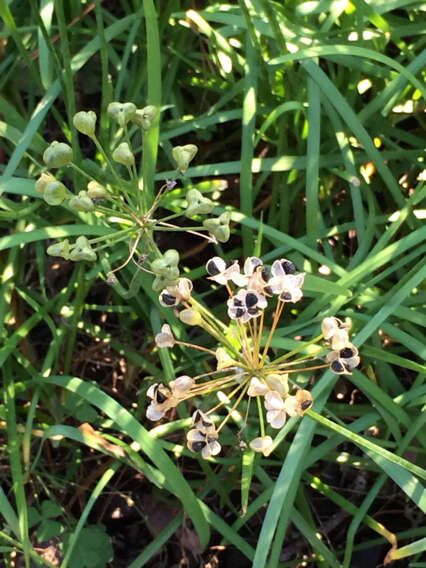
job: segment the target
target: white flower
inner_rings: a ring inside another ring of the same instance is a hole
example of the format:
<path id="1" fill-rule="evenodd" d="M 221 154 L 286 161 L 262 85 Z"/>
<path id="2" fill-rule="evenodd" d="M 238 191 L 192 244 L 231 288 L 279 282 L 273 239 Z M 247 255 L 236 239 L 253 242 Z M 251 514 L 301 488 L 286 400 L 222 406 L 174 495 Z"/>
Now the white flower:
<path id="1" fill-rule="evenodd" d="M 169 286 L 161 291 L 159 298 L 160 304 L 166 307 L 172 307 L 176 306 L 180 303 L 189 299 L 193 288 L 193 284 L 189 279 L 185 278 L 179 278 L 177 284 Z"/>
<path id="2" fill-rule="evenodd" d="M 208 279 L 212 280 L 222 285 L 226 285 L 229 280 L 231 280 L 238 286 L 244 286 L 248 283 L 248 278 L 240 273 L 240 268 L 237 260 L 228 263 L 223 259 L 219 257 L 214 257 L 208 261 L 206 265 L 206 269 L 209 275 Z"/>
<path id="3" fill-rule="evenodd" d="M 252 440 L 249 444 L 251 449 L 255 452 L 262 453 L 265 457 L 269 456 L 271 450 L 273 445 L 273 439 L 269 436 L 264 436 L 262 437 L 258 437 Z"/>
<path id="4" fill-rule="evenodd" d="M 193 414 L 192 419 L 192 426 L 196 429 L 200 431 L 204 434 L 212 435 L 216 433 L 216 429 L 214 424 L 211 418 L 206 414 L 201 411 L 202 410 L 197 409 Z"/>
<path id="5" fill-rule="evenodd" d="M 257 317 L 261 314 L 261 310 L 267 308 L 267 302 L 265 297 L 254 290 L 245 290 L 241 290 L 234 296 L 227 301 L 228 309 L 228 314 L 231 319 L 239 319 L 244 323 L 253 317 Z"/>
<path id="6" fill-rule="evenodd" d="M 360 357 L 358 355 L 358 349 L 352 344 L 348 343 L 345 348 L 338 350 L 334 350 L 327 354 L 326 358 L 326 362 L 330 363 L 330 368 L 334 373 L 339 374 L 351 374 L 352 370 L 359 365 L 360 361 Z"/>
<path id="7" fill-rule="evenodd" d="M 300 273 L 296 275 L 286 274 L 279 276 L 275 276 L 269 280 L 268 285 L 273 294 L 278 294 L 283 302 L 291 302 L 296 303 L 303 297 L 303 293 L 301 289 L 304 283 L 305 273 Z"/>
<path id="8" fill-rule="evenodd" d="M 306 412 L 312 405 L 312 396 L 310 392 L 303 389 L 299 389 L 294 396 L 289 396 L 285 399 L 284 404 L 285 409 L 287 414 L 291 417 L 296 416 L 303 416 Z"/>
<path id="9" fill-rule="evenodd" d="M 268 387 L 265 383 L 260 381 L 257 377 L 253 377 L 250 382 L 249 387 L 247 392 L 248 396 L 252 397 L 259 396 L 263 396 L 269 391 Z"/>
<path id="10" fill-rule="evenodd" d="M 174 380 L 169 382 L 169 384 L 173 396 L 179 399 L 184 398 L 188 393 L 192 387 L 195 383 L 195 380 L 191 377 L 185 375 L 178 377 Z"/>
<path id="11" fill-rule="evenodd" d="M 335 317 L 327 317 L 322 320 L 321 329 L 322 333 L 326 341 L 333 340 L 334 336 L 338 335 L 340 339 L 336 339 L 336 347 L 331 347 L 334 349 L 340 349 L 346 346 L 341 344 L 344 342 L 345 337 L 348 337 L 348 333 L 350 326 L 347 322 L 343 322 Z M 343 345 L 339 348 L 338 345 Z"/>
<path id="12" fill-rule="evenodd" d="M 171 347 L 175 346 L 175 339 L 172 332 L 171 328 L 168 324 L 164 324 L 161 329 L 160 333 L 156 334 L 155 339 L 156 346 L 160 348 Z"/>
<path id="13" fill-rule="evenodd" d="M 161 419 L 168 410 L 176 406 L 179 402 L 172 394 L 171 389 L 160 383 L 155 383 L 148 388 L 147 396 L 152 399 L 151 403 L 148 405 L 146 413 L 147 418 L 154 421 Z"/>
<path id="14" fill-rule="evenodd" d="M 221 450 L 221 446 L 217 440 L 217 433 L 210 434 L 206 434 L 197 429 L 191 429 L 187 434 L 187 447 L 192 451 L 197 452 L 201 451 L 203 459 L 206 459 L 212 456 L 219 454 Z"/>
<path id="15" fill-rule="evenodd" d="M 278 429 L 283 427 L 286 421 L 286 412 L 283 399 L 279 393 L 275 391 L 268 391 L 265 396 L 265 407 L 267 411 L 267 415 L 266 417 L 267 421 L 273 428 Z"/>

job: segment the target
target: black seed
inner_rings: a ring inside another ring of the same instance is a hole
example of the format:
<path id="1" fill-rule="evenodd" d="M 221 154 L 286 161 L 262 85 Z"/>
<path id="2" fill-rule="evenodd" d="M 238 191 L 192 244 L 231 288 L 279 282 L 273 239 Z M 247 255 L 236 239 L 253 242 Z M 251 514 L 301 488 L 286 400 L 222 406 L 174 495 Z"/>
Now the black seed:
<path id="1" fill-rule="evenodd" d="M 254 294 L 253 293 L 249 293 L 246 295 L 246 299 L 245 302 L 247 307 L 250 308 L 256 305 L 258 301 L 258 297 Z"/>
<path id="2" fill-rule="evenodd" d="M 161 298 L 162 302 L 168 306 L 174 306 L 176 303 L 176 297 L 175 297 L 172 295 L 167 293 L 163 293 L 161 296 Z"/>
<path id="3" fill-rule="evenodd" d="M 289 292 L 285 292 L 280 295 L 281 300 L 286 301 L 290 301 L 292 296 L 291 295 Z"/>
<path id="4" fill-rule="evenodd" d="M 264 289 L 264 292 L 267 294 L 273 295 L 271 294 L 273 294 L 272 289 L 270 286 L 266 286 Z"/>
<path id="5" fill-rule="evenodd" d="M 340 351 L 340 357 L 343 358 L 349 358 L 353 356 L 354 352 L 351 348 L 346 347 Z"/>
<path id="6" fill-rule="evenodd" d="M 337 360 L 336 360 L 331 364 L 331 368 L 334 372 L 339 373 L 341 373 L 345 371 L 345 369 L 343 365 Z"/>
<path id="7" fill-rule="evenodd" d="M 292 262 L 288 261 L 283 261 L 281 264 L 285 274 L 295 274 L 296 270 L 296 269 L 295 265 Z"/>
<path id="8" fill-rule="evenodd" d="M 268 268 L 264 267 L 263 267 L 261 271 L 261 275 L 264 282 L 268 282 L 270 278 L 270 272 Z"/>
<path id="9" fill-rule="evenodd" d="M 302 411 L 304 411 L 308 409 L 312 404 L 312 401 L 310 400 L 306 400 L 301 403 L 301 407 Z"/>
<path id="10" fill-rule="evenodd" d="M 198 452 L 202 450 L 206 445 L 206 442 L 202 441 L 197 441 L 199 442 L 195 442 L 192 444 L 192 448 L 194 452 Z"/>
<path id="11" fill-rule="evenodd" d="M 257 315 L 260 311 L 261 310 L 257 307 L 253 307 L 255 308 L 248 308 L 248 310 L 247 310 L 250 315 Z"/>
<path id="12" fill-rule="evenodd" d="M 245 312 L 245 310 L 241 308 L 237 308 L 237 309 L 235 314 L 236 318 L 239 318 L 243 316 Z"/>
<path id="13" fill-rule="evenodd" d="M 235 307 L 239 307 L 243 305 L 242 301 L 236 298 L 234 298 L 233 301 L 233 303 Z"/>
<path id="14" fill-rule="evenodd" d="M 210 444 L 216 441 L 216 439 L 214 438 L 207 438 L 207 442 Z"/>
<path id="15" fill-rule="evenodd" d="M 201 414 L 199 410 L 196 410 L 193 417 L 193 422 L 194 424 L 201 420 L 202 420 L 202 418 Z"/>
<path id="16" fill-rule="evenodd" d="M 208 273 L 212 276 L 219 274 L 220 272 L 216 264 L 213 260 L 209 260 L 206 266 L 206 268 Z"/>
<path id="17" fill-rule="evenodd" d="M 155 394 L 156 401 L 160 404 L 166 401 L 167 400 L 167 396 L 166 396 L 158 390 L 158 387 Z"/>

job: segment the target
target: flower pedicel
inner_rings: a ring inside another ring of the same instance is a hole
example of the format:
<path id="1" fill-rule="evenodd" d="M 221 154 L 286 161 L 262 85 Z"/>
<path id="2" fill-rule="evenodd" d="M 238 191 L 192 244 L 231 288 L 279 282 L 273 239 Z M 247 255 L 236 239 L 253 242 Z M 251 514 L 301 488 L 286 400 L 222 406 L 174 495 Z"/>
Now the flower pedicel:
<path id="1" fill-rule="evenodd" d="M 215 350 L 199 345 L 182 342 L 175 338 L 169 325 L 165 324 L 155 340 L 159 348 L 183 345 L 207 352 L 216 359 L 216 370 L 195 377 L 181 376 L 167 385 L 153 384 L 146 393 L 151 400 L 147 410 L 147 417 L 154 421 L 163 418 L 166 412 L 183 401 L 217 391 L 219 403 L 207 411 L 195 410 L 192 419 L 192 426 L 187 435 L 187 446 L 191 451 L 198 452 L 205 458 L 218 455 L 221 450 L 219 433 L 245 399 L 245 425 L 240 432 L 246 439 L 243 443 L 254 451 L 267 456 L 273 451 L 274 441 L 269 434 L 283 427 L 288 417 L 302 416 L 312 407 L 313 401 L 311 393 L 295 384 L 291 378 L 293 373 L 309 372 L 329 367 L 335 374 L 350 374 L 360 362 L 357 348 L 349 341 L 349 324 L 333 317 L 322 320 L 320 336 L 289 353 L 277 357 L 270 348 L 272 339 L 286 305 L 298 302 L 303 296 L 304 273 L 298 273 L 294 264 L 286 259 L 276 260 L 269 269 L 258 257 L 247 257 L 242 272 L 238 261 L 227 262 L 219 257 L 214 257 L 206 263 L 208 279 L 226 288 L 229 295 L 227 302 L 228 326 L 219 320 L 202 304 L 192 296 L 192 282 L 185 277 L 161 290 L 159 297 L 162 306 L 173 308 L 180 319 L 189 325 L 198 325 L 212 336 L 217 345 Z M 323 356 L 299 356 L 305 346 L 314 344 L 322 339 L 330 350 Z M 259 428 L 253 437 L 253 420 L 249 424 L 250 404 L 255 399 Z M 273 306 L 269 330 L 266 326 L 268 302 Z M 221 419 L 218 413 L 225 406 L 228 413 Z M 315 360 L 321 364 L 304 365 Z M 297 354 L 294 361 L 290 357 Z"/>

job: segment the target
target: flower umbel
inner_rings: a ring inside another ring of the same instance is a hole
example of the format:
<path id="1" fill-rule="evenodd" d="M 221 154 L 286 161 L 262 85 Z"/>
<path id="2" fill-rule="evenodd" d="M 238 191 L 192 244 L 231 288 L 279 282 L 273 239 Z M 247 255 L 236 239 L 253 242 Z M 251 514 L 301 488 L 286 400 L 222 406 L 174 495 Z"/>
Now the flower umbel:
<path id="1" fill-rule="evenodd" d="M 238 445 L 268 456 L 274 449 L 274 441 L 271 435 L 284 426 L 288 418 L 303 417 L 313 405 L 312 394 L 303 386 L 314 379 L 313 371 L 329 368 L 335 374 L 350 374 L 360 361 L 357 348 L 349 340 L 349 324 L 333 317 L 325 318 L 321 324 L 321 334 L 290 352 L 280 354 L 273 341 L 286 306 L 300 302 L 303 297 L 304 273 L 299 273 L 294 263 L 287 259 L 276 259 L 270 268 L 264 266 L 262 260 L 254 256 L 246 259 L 242 270 L 237 260 L 227 262 L 216 255 L 205 264 L 208 277 L 214 284 L 224 286 L 229 297 L 226 302 L 229 325 L 216 318 L 214 314 L 194 297 L 191 281 L 186 278 L 178 279 L 176 283 L 163 289 L 158 297 L 163 308 L 173 307 L 180 320 L 190 326 L 201 328 L 213 338 L 213 342 L 204 346 L 204 339 L 195 344 L 179 341 L 173 335 L 169 326 L 165 324 L 156 338 L 157 347 L 188 346 L 210 354 L 213 360 L 210 367 L 216 369 L 194 377 L 183 375 L 170 382 L 167 386 L 157 383 L 149 388 L 147 394 L 151 399 L 146 416 L 151 420 L 158 420 L 164 417 L 168 410 L 177 406 L 180 402 L 192 399 L 197 408 L 192 415 L 192 426 L 187 435 L 187 447 L 194 452 L 200 452 L 203 458 L 210 458 L 219 454 L 222 448 L 219 438 L 222 429 L 231 421 L 238 425 Z M 210 400 L 215 394 L 220 402 L 206 410 L 199 409 L 199 397 L 204 396 Z M 312 353 L 312 346 L 322 339 L 329 350 L 327 354 L 322 347 L 313 356 L 302 352 Z M 259 420 L 251 418 L 253 406 Z M 165 269 L 159 261 L 153 269 Z M 306 381 L 301 378 L 302 373 L 310 373 Z"/>

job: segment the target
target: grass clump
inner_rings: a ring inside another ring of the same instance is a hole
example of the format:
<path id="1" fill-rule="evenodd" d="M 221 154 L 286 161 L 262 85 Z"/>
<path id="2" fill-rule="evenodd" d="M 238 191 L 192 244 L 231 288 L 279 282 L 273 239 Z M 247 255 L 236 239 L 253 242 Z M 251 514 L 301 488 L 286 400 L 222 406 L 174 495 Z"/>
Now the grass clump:
<path id="1" fill-rule="evenodd" d="M 371 564 L 419 565 L 425 548 L 424 435 L 425 374 L 424 319 L 425 240 L 424 217 L 424 44 L 420 2 L 245 2 L 199 6 L 179 1 L 160 4 L 151 1 L 26 3 L 0 1 L 1 30 L 0 159 L 1 384 L 0 411 L 1 468 L 0 505 L 0 552 L 4 565 L 93 566 L 219 565 L 237 561 L 239 566 L 361 566 L 366 553 Z M 217 275 L 237 276 L 235 259 L 255 258 L 271 268 L 281 258 L 305 274 L 302 288 L 281 279 L 279 302 L 288 303 L 284 317 L 272 316 L 273 335 L 260 326 L 270 278 L 256 279 L 256 301 L 232 287 L 230 299 Z M 189 416 L 198 410 L 193 398 L 163 408 L 163 396 L 181 394 L 187 379 L 215 373 L 218 364 L 242 369 L 243 381 L 233 384 L 237 400 L 250 388 L 254 405 L 237 414 L 218 378 L 201 412 L 220 404 L 230 412 L 220 433 Z M 325 321 L 337 332 L 327 339 L 333 354 L 305 373 L 297 366 L 284 382 L 289 367 L 267 367 L 294 358 L 319 356 L 314 340 L 330 331 Z M 259 392 L 267 386 L 272 369 L 285 389 L 276 396 Z M 297 412 L 293 401 L 302 390 L 311 404 Z M 344 332 L 349 318 L 352 323 L 350 346 Z M 188 304 L 183 311 L 174 304 L 178 295 Z M 206 265 L 213 286 L 205 285 Z"/>

